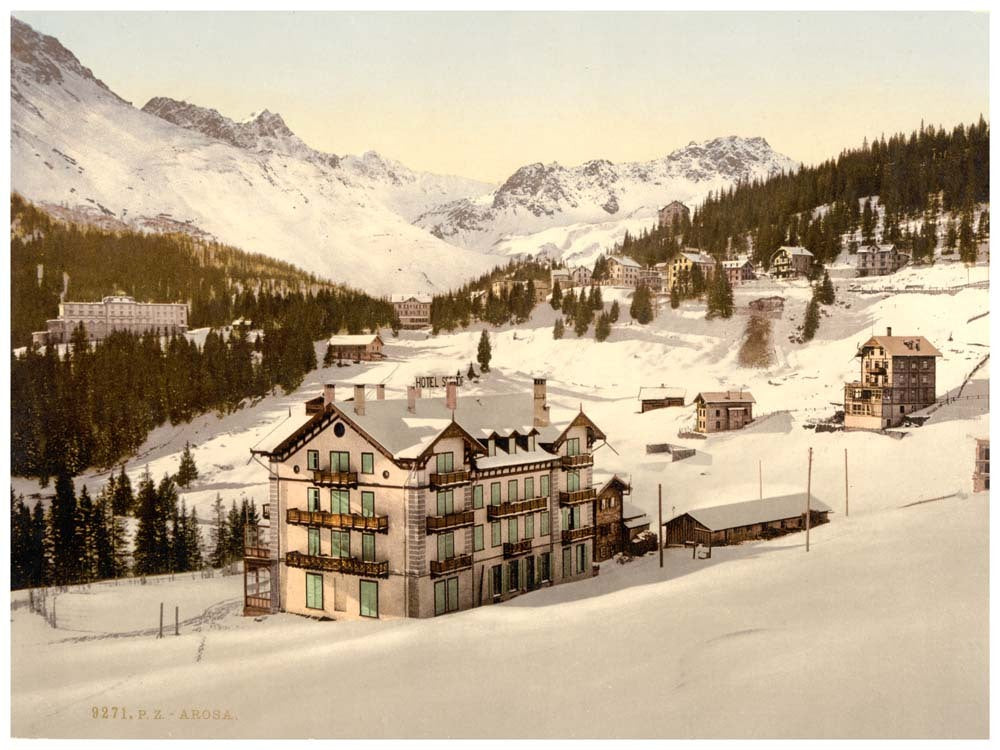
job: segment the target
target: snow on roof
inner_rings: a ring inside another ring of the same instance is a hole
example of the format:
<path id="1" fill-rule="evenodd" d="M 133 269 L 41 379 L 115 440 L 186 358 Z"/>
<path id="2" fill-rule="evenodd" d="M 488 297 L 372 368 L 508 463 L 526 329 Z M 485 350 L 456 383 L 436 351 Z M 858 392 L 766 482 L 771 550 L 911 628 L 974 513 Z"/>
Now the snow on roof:
<path id="1" fill-rule="evenodd" d="M 704 264 L 714 264 L 714 257 L 700 251 L 682 251 L 681 255 L 695 263 Z"/>
<path id="2" fill-rule="evenodd" d="M 702 399 L 707 403 L 755 403 L 755 399 L 749 391 L 727 391 L 725 392 L 702 392 L 697 395 L 695 399 Z"/>
<path id="3" fill-rule="evenodd" d="M 618 262 L 620 265 L 632 267 L 641 268 L 641 264 L 629 257 L 625 256 L 612 256 L 608 258 L 609 262 Z"/>
<path id="4" fill-rule="evenodd" d="M 895 249 L 895 245 L 891 244 L 874 244 L 866 246 L 860 247 L 857 252 L 860 254 L 864 254 L 880 252 L 893 252 Z"/>
<path id="5" fill-rule="evenodd" d="M 806 507 L 806 493 L 796 493 L 788 495 L 689 510 L 685 512 L 708 530 L 715 531 L 796 517 L 804 514 Z M 812 511 L 831 512 L 831 508 L 813 495 L 810 501 L 810 507 Z"/>
<path id="6" fill-rule="evenodd" d="M 627 522 L 631 520 L 646 520 L 646 513 L 636 506 L 627 502 L 622 502 L 622 515 L 623 521 Z"/>
<path id="7" fill-rule="evenodd" d="M 343 335 L 333 335 L 328 340 L 328 344 L 335 346 L 363 346 L 374 342 L 376 338 L 379 338 L 378 334 L 358 334 L 352 335 L 347 334 Z"/>
<path id="8" fill-rule="evenodd" d="M 885 349 L 888 356 L 943 356 L 941 352 L 923 336 L 886 336 L 874 336 L 866 342 L 864 346 L 878 345 Z"/>
<path id="9" fill-rule="evenodd" d="M 394 294 L 390 296 L 390 301 L 393 303 L 412 301 L 429 304 L 432 300 L 432 296 L 430 294 L 422 293 L 413 293 L 411 294 Z"/>
<path id="10" fill-rule="evenodd" d="M 776 252 L 786 251 L 790 255 L 808 256 L 812 258 L 813 254 L 810 251 L 803 247 L 799 246 L 781 246 Z"/>
<path id="11" fill-rule="evenodd" d="M 511 454 L 497 448 L 496 455 L 478 458 L 476 462 L 477 468 L 485 469 L 514 466 L 535 463 L 557 459 L 557 455 L 540 448 L 533 451 L 521 451 Z"/>
<path id="12" fill-rule="evenodd" d="M 738 268 L 746 265 L 751 263 L 748 257 L 744 256 L 731 260 L 726 260 L 722 262 L 723 267 L 728 268 Z"/>
<path id="13" fill-rule="evenodd" d="M 684 398 L 686 394 L 686 390 L 679 387 L 667 387 L 662 385 L 659 387 L 640 387 L 639 400 L 657 400 L 669 398 Z"/>

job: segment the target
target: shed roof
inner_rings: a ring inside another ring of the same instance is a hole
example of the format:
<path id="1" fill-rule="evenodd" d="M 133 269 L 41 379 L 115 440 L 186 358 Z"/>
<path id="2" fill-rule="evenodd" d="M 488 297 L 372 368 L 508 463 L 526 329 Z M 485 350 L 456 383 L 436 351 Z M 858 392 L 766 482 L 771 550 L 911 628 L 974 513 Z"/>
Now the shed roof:
<path id="1" fill-rule="evenodd" d="M 701 399 L 708 403 L 755 403 L 755 399 L 749 391 L 726 391 L 724 392 L 700 392 L 695 398 L 695 400 Z"/>
<path id="2" fill-rule="evenodd" d="M 685 513 L 707 529 L 717 531 L 767 522 L 797 517 L 805 514 L 806 502 L 806 493 L 796 493 L 787 495 L 747 501 L 690 510 Z M 832 512 L 831 508 L 813 494 L 810 503 L 811 511 Z"/>
<path id="3" fill-rule="evenodd" d="M 365 346 L 371 344 L 377 339 L 381 340 L 378 334 L 346 334 L 342 335 L 334 335 L 329 338 L 328 343 L 334 346 Z"/>
<path id="4" fill-rule="evenodd" d="M 608 259 L 609 262 L 616 262 L 623 266 L 627 266 L 641 268 L 641 264 L 627 256 L 610 256 Z"/>
<path id="5" fill-rule="evenodd" d="M 692 262 L 704 265 L 709 264 L 714 264 L 715 260 L 713 257 L 700 251 L 692 251 L 682 251 L 680 254 Z"/>
<path id="6" fill-rule="evenodd" d="M 428 304 L 432 302 L 432 297 L 430 294 L 422 293 L 414 293 L 410 294 L 392 294 L 389 300 L 393 303 L 412 301 Z"/>
<path id="7" fill-rule="evenodd" d="M 667 387 L 662 385 L 659 387 L 640 387 L 639 396 L 639 400 L 660 400 L 670 398 L 684 398 L 686 394 L 686 390 L 679 387 Z"/>
<path id="8" fill-rule="evenodd" d="M 789 255 L 796 256 L 794 255 L 813 257 L 813 254 L 805 248 L 800 246 L 781 246 L 776 252 L 786 251 Z"/>

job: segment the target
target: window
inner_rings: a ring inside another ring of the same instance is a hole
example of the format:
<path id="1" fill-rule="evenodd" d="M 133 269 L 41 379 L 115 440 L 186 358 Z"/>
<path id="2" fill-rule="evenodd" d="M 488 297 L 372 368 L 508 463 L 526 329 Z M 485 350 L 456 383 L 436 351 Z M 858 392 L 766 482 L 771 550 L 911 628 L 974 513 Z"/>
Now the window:
<path id="1" fill-rule="evenodd" d="M 524 519 L 524 539 L 530 539 L 534 537 L 534 514 L 527 514 Z"/>
<path id="2" fill-rule="evenodd" d="M 715 427 L 716 429 L 720 429 L 721 425 L 720 421 L 716 421 L 715 423 Z"/>
<path id="3" fill-rule="evenodd" d="M 550 488 L 549 483 L 550 479 L 548 475 L 543 475 L 540 480 L 540 496 L 544 497 L 548 497 L 550 494 Z"/>
<path id="4" fill-rule="evenodd" d="M 445 560 L 453 558 L 455 553 L 454 548 L 454 532 L 443 533 L 438 535 L 437 542 L 438 560 Z"/>
<path id="5" fill-rule="evenodd" d="M 578 471 L 570 471 L 567 475 L 567 489 L 571 492 L 578 491 L 580 488 L 580 476 Z"/>
<path id="6" fill-rule="evenodd" d="M 511 592 L 517 591 L 519 587 L 519 560 L 511 560 L 508 564 L 508 591 Z"/>
<path id="7" fill-rule="evenodd" d="M 374 517 L 374 505 L 375 497 L 374 492 L 368 491 L 362 491 L 361 496 L 362 516 L 368 518 Z"/>
<path id="8" fill-rule="evenodd" d="M 720 416 L 721 412 L 719 409 L 716 409 L 715 412 L 715 416 Z"/>
<path id="9" fill-rule="evenodd" d="M 346 472 L 350 470 L 349 468 L 350 462 L 349 452 L 343 451 L 330 451 L 330 472 Z"/>
<path id="10" fill-rule="evenodd" d="M 321 554 L 320 547 L 320 529 L 316 528 L 307 528 L 308 544 L 308 554 L 311 556 L 318 556 Z"/>
<path id="11" fill-rule="evenodd" d="M 516 517 L 508 519 L 508 540 L 511 544 L 518 542 L 518 522 Z"/>
<path id="12" fill-rule="evenodd" d="M 375 540 L 375 535 L 372 533 L 364 533 L 362 536 L 362 560 L 365 562 L 375 562 L 375 551 L 376 547 Z"/>
<path id="13" fill-rule="evenodd" d="M 319 511 L 320 493 L 319 488 L 308 488 L 307 492 L 308 504 L 308 511 Z"/>
<path id="14" fill-rule="evenodd" d="M 306 607 L 312 609 L 323 609 L 323 589 L 322 574 L 312 573 L 306 572 Z"/>
<path id="15" fill-rule="evenodd" d="M 349 499 L 350 495 L 349 490 L 343 489 L 331 489 L 331 512 L 341 514 L 350 514 L 350 506 Z"/>
<path id="16" fill-rule="evenodd" d="M 362 580 L 360 583 L 360 616 L 378 618 L 378 583 L 375 581 L 368 581 Z"/>
<path id="17" fill-rule="evenodd" d="M 534 490 L 534 477 L 529 477 L 524 479 L 524 499 L 532 499 L 535 497 Z"/>
<path id="18" fill-rule="evenodd" d="M 331 555 L 334 557 L 350 557 L 350 531 L 333 530 L 331 533 Z"/>
<path id="19" fill-rule="evenodd" d="M 568 547 L 563 548 L 562 561 L 562 574 L 564 578 L 572 577 L 572 550 Z"/>
<path id="20" fill-rule="evenodd" d="M 547 581 L 551 580 L 550 561 L 550 553 L 546 552 L 540 555 L 539 560 L 539 575 L 541 581 Z"/>
<path id="21" fill-rule="evenodd" d="M 492 588 L 494 597 L 500 597 L 502 594 L 502 565 L 495 565 L 491 568 Z"/>
<path id="22" fill-rule="evenodd" d="M 444 515 L 454 513 L 454 490 L 449 490 L 447 491 L 441 491 L 437 493 L 437 515 Z"/>
<path id="23" fill-rule="evenodd" d="M 310 470 L 319 470 L 319 450 L 307 450 L 307 468 Z"/>
<path id="24" fill-rule="evenodd" d="M 483 507 L 484 499 L 484 493 L 482 485 L 476 485 L 473 489 L 473 507 L 478 509 Z"/>
<path id="25" fill-rule="evenodd" d="M 481 524 L 474 527 L 474 551 L 480 551 L 484 549 L 484 528 Z"/>
<path id="26" fill-rule="evenodd" d="M 361 472 L 364 474 L 374 474 L 374 458 L 373 453 L 366 452 L 361 454 Z"/>
<path id="27" fill-rule="evenodd" d="M 435 615 L 439 615 L 458 610 L 459 606 L 458 601 L 458 577 L 448 579 L 436 582 L 434 587 L 435 599 Z"/>
<path id="28" fill-rule="evenodd" d="M 517 501 L 518 497 L 518 483 L 516 479 L 508 480 L 507 499 L 508 502 L 513 502 Z"/>
<path id="29" fill-rule="evenodd" d="M 550 534 L 550 520 L 548 511 L 544 511 L 540 513 L 540 533 L 542 536 Z"/>
<path id="30" fill-rule="evenodd" d="M 498 482 L 492 482 L 491 485 L 491 505 L 501 505 L 501 484 Z"/>
<path id="31" fill-rule="evenodd" d="M 576 456 L 580 454 L 580 443 L 579 438 L 571 438 L 567 440 L 567 456 Z"/>
<path id="32" fill-rule="evenodd" d="M 576 549 L 577 573 L 583 573 L 586 565 L 586 544 L 577 544 Z"/>
<path id="33" fill-rule="evenodd" d="M 454 469 L 454 456 L 452 452 L 436 454 L 436 465 L 437 473 L 443 473 L 452 472 Z"/>
<path id="34" fill-rule="evenodd" d="M 496 547 L 501 545 L 501 525 L 499 521 L 491 523 L 491 536 L 492 534 L 491 546 Z"/>

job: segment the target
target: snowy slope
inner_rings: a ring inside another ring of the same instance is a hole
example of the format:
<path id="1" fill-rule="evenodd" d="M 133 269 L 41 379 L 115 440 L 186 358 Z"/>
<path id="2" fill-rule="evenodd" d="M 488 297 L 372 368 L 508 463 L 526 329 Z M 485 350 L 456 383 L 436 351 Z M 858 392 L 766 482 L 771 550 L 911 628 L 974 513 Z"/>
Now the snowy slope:
<path id="1" fill-rule="evenodd" d="M 481 182 L 417 174 L 373 154 L 339 159 L 315 152 L 294 136 L 279 116 L 264 112 L 230 131 L 229 138 L 197 132 L 135 108 L 115 95 L 54 38 L 44 36 L 12 17 L 11 119 L 12 188 L 35 202 L 79 207 L 81 214 L 96 210 L 146 229 L 172 229 L 185 224 L 241 248 L 286 260 L 323 276 L 379 293 L 449 288 L 491 267 L 490 260 L 443 242 L 409 223 L 405 214 L 415 214 L 432 203 L 486 188 Z"/>
<path id="2" fill-rule="evenodd" d="M 679 200 L 692 208 L 710 192 L 729 187 L 740 181 L 762 178 L 796 169 L 798 163 L 774 151 L 764 138 L 727 137 L 691 144 L 654 161 L 616 164 L 606 160 L 594 160 L 575 167 L 537 163 L 520 167 L 494 193 L 446 204 L 417 218 L 416 224 L 455 244 L 494 253 L 514 253 L 509 238 L 516 234 L 519 253 L 534 254 L 547 246 L 545 236 L 532 236 L 554 227 L 627 221 L 634 217 L 649 217 L 644 226 L 655 223 L 655 210 L 673 200 Z M 590 241 L 580 236 L 567 251 L 569 257 L 582 252 L 581 244 Z"/>

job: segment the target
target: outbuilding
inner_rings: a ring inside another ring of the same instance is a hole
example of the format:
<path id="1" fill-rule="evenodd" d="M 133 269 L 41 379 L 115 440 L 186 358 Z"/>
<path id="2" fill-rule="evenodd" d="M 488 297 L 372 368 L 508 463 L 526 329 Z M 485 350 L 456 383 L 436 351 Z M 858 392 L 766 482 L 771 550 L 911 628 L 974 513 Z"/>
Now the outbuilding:
<path id="1" fill-rule="evenodd" d="M 805 528 L 806 502 L 806 492 L 690 510 L 665 522 L 665 540 L 667 545 L 681 545 L 691 542 L 712 546 L 720 546 L 776 536 Z M 831 508 L 813 495 L 810 500 L 810 524 L 814 526 L 827 522 Z"/>
<path id="2" fill-rule="evenodd" d="M 652 410 L 670 407 L 683 407 L 685 399 L 686 392 L 683 388 L 669 387 L 662 385 L 658 387 L 640 387 L 639 397 L 642 413 Z"/>

